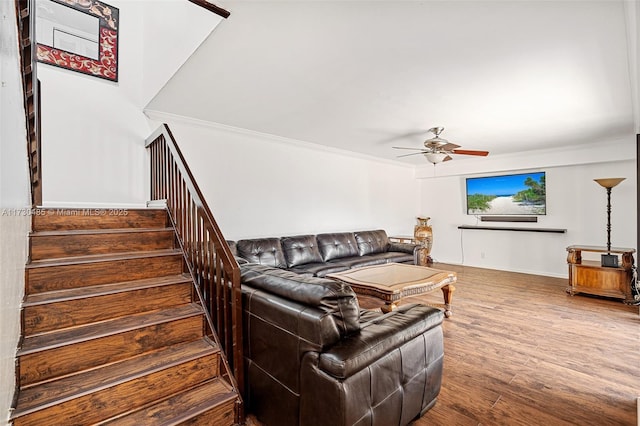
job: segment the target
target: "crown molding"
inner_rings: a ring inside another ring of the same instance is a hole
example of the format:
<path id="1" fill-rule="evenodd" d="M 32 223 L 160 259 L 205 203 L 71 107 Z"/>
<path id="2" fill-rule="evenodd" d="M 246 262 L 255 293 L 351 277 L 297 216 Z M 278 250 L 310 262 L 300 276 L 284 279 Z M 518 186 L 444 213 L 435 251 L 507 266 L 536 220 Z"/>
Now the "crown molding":
<path id="1" fill-rule="evenodd" d="M 416 165 L 408 164 L 403 162 L 385 159 L 352 151 L 327 146 L 318 144 L 256 131 L 236 127 L 214 122 L 179 115 L 160 111 L 145 109 L 144 114 L 150 119 L 154 121 L 157 126 L 165 122 L 171 123 L 172 122 L 198 127 L 206 128 L 243 135 L 254 138 L 265 139 L 275 143 L 285 144 L 317 151 L 326 152 L 348 157 L 369 161 L 391 165 L 407 169 L 414 169 Z"/>
<path id="2" fill-rule="evenodd" d="M 427 165 L 416 167 L 415 178 L 423 179 L 484 173 L 507 172 L 518 170 L 534 170 L 553 167 L 573 166 L 591 164 L 624 161 L 635 161 L 635 144 L 630 141 L 620 139 L 612 141 L 580 145 L 566 146 L 555 148 L 497 155 L 483 158 L 463 159 L 458 159 L 443 166 L 439 165 L 435 167 Z"/>

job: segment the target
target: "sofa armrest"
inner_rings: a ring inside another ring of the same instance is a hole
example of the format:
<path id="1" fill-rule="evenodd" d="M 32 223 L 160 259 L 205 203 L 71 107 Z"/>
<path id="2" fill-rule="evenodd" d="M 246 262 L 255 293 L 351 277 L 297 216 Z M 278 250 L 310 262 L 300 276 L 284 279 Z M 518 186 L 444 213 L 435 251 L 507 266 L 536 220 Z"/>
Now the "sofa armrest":
<path id="1" fill-rule="evenodd" d="M 405 253 L 410 254 L 414 254 L 416 249 L 422 246 L 419 244 L 403 243 L 391 242 L 389 245 L 388 251 L 402 252 Z"/>
<path id="2" fill-rule="evenodd" d="M 342 339 L 326 351 L 320 354 L 318 364 L 319 368 L 335 378 L 344 379 L 373 363 L 398 347 L 431 329 L 441 325 L 443 318 L 443 314 L 441 310 L 423 305 L 401 305 L 397 310 L 385 315 L 363 314 L 363 318 L 366 322 L 360 332 L 351 335 Z"/>

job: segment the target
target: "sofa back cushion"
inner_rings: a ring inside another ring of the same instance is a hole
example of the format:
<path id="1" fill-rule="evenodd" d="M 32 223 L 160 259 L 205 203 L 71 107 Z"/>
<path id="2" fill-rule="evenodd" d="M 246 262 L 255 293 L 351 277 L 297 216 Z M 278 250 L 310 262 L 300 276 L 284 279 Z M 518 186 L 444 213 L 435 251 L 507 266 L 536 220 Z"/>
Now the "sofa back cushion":
<path id="1" fill-rule="evenodd" d="M 322 258 L 318 249 L 316 239 L 314 235 L 303 235 L 299 236 L 281 237 L 281 243 L 285 256 L 288 268 L 289 268 L 310 263 L 322 263 Z"/>
<path id="2" fill-rule="evenodd" d="M 340 258 L 358 256 L 358 246 L 353 233 L 334 233 L 318 234 L 316 237 L 318 245 L 323 261 L 328 261 Z"/>
<path id="3" fill-rule="evenodd" d="M 358 245 L 358 251 L 360 256 L 379 253 L 388 252 L 389 242 L 386 232 L 383 230 L 374 230 L 372 231 L 365 231 L 355 232 L 355 238 Z"/>
<path id="4" fill-rule="evenodd" d="M 238 256 L 245 259 L 251 263 L 257 263 L 268 266 L 285 269 L 287 267 L 284 254 L 280 242 L 280 238 L 260 238 L 262 239 L 238 240 L 236 245 Z"/>

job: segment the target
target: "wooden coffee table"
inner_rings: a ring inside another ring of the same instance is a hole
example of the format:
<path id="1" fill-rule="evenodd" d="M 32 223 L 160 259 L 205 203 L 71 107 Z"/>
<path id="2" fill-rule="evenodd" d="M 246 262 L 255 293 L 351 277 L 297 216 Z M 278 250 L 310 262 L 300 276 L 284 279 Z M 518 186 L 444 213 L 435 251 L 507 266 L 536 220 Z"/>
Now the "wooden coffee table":
<path id="1" fill-rule="evenodd" d="M 395 263 L 386 264 L 357 268 L 337 273 L 328 274 L 327 277 L 350 285 L 356 294 L 371 296 L 384 300 L 385 304 L 382 308 L 383 312 L 388 312 L 396 308 L 399 301 L 405 297 L 429 292 L 439 289 L 443 291 L 446 318 L 451 316 L 451 301 L 455 288 L 453 284 L 458 280 L 455 272 L 441 270 L 420 266 Z"/>

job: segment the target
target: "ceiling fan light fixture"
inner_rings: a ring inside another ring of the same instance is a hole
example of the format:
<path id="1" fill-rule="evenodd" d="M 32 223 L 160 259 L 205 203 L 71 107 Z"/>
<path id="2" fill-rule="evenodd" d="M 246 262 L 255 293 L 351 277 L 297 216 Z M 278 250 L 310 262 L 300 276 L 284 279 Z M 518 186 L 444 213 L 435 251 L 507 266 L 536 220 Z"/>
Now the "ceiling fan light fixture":
<path id="1" fill-rule="evenodd" d="M 436 164 L 443 162 L 447 156 L 447 154 L 445 153 L 434 153 L 430 152 L 428 153 L 424 153 L 425 158 L 431 163 Z"/>

